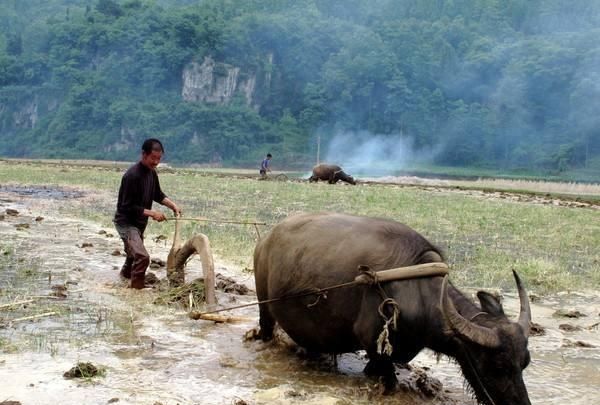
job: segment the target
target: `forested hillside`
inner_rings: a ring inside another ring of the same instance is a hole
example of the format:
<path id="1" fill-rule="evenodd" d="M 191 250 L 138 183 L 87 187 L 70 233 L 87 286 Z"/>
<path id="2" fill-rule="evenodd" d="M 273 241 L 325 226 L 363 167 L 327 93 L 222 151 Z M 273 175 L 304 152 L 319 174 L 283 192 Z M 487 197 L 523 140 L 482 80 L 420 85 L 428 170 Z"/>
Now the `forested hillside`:
<path id="1" fill-rule="evenodd" d="M 317 136 L 321 139 L 323 155 L 328 146 L 374 138 L 411 146 L 408 158 L 419 156 L 436 165 L 484 168 L 552 174 L 576 170 L 588 179 L 600 172 L 600 1 L 588 0 L 153 0 L 0 0 L 0 156 L 118 159 L 135 160 L 141 139 L 156 135 L 166 142 L 168 160 L 190 163 L 248 164 L 256 162 L 267 150 L 275 154 L 279 165 L 314 163 Z"/>

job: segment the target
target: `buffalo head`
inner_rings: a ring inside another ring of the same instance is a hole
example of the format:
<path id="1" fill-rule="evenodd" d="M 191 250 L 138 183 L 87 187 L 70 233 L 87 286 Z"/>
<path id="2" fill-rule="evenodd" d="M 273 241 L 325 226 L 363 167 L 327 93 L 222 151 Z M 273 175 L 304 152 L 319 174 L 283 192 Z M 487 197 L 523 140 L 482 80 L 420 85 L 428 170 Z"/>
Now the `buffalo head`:
<path id="1" fill-rule="evenodd" d="M 511 322 L 506 316 L 498 299 L 492 295 L 481 291 L 477 294 L 481 305 L 482 312 L 473 315 L 467 320 L 460 312 L 460 301 L 457 301 L 458 310 L 449 295 L 447 277 L 444 280 L 441 293 L 441 307 L 447 330 L 454 343 L 457 360 L 478 401 L 487 405 L 531 405 L 523 378 L 522 373 L 531 360 L 527 346 L 530 327 L 531 313 L 527 294 L 517 273 L 513 271 L 520 299 L 520 314 L 517 322 Z"/>
<path id="2" fill-rule="evenodd" d="M 356 185 L 356 182 L 354 178 L 350 175 L 341 170 L 340 171 L 336 171 L 334 174 L 335 178 L 335 181 L 340 180 L 341 180 L 350 184 L 355 185 Z"/>
<path id="3" fill-rule="evenodd" d="M 349 183 L 353 185 L 356 185 L 356 181 L 352 176 L 348 176 L 348 181 L 347 179 L 348 183 Z"/>

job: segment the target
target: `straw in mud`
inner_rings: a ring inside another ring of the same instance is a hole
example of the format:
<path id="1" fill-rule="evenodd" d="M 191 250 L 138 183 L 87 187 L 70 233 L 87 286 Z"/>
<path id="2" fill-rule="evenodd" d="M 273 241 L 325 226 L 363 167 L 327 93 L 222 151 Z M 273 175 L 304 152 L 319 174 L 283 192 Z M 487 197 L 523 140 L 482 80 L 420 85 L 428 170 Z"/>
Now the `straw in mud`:
<path id="1" fill-rule="evenodd" d="M 176 303 L 190 308 L 197 305 L 205 301 L 205 295 L 204 280 L 200 278 L 188 283 L 187 283 L 177 287 L 173 287 L 161 292 L 158 297 L 154 301 L 154 303 L 160 305 L 167 305 Z"/>

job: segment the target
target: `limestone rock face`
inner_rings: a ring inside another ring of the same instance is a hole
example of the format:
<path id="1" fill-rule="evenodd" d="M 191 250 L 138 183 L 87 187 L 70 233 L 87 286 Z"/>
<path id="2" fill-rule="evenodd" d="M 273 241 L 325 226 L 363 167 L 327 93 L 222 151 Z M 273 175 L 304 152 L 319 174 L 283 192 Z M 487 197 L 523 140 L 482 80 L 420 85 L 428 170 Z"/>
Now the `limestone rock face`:
<path id="1" fill-rule="evenodd" d="M 103 150 L 106 152 L 119 152 L 131 150 L 134 150 L 139 147 L 138 143 L 140 138 L 138 132 L 135 128 L 131 128 L 124 124 L 122 124 L 120 132 L 120 138 L 116 141 L 110 144 L 105 146 Z"/>
<path id="2" fill-rule="evenodd" d="M 49 113 L 56 110 L 60 105 L 61 96 L 55 92 L 42 90 L 34 92 L 24 91 L 21 88 L 16 90 L 12 90 L 2 91 L 7 100 L 0 100 L 0 133 L 7 136 L 12 136 L 16 131 L 36 128 L 40 119 Z"/>
<path id="3" fill-rule="evenodd" d="M 32 100 L 28 102 L 24 105 L 17 111 L 13 112 L 13 119 L 15 127 L 20 128 L 27 128 L 31 129 L 35 128 L 36 124 L 38 120 L 38 102 L 37 97 Z"/>
<path id="4" fill-rule="evenodd" d="M 195 62 L 191 62 L 183 68 L 182 77 L 183 81 L 182 92 L 182 97 L 185 101 L 224 104 L 228 104 L 232 99 L 236 93 L 241 93 L 244 97 L 248 105 L 252 105 L 256 82 L 256 76 L 253 74 L 245 74 L 241 73 L 240 68 L 230 65 L 216 62 L 210 57 L 206 57 L 202 64 Z"/>

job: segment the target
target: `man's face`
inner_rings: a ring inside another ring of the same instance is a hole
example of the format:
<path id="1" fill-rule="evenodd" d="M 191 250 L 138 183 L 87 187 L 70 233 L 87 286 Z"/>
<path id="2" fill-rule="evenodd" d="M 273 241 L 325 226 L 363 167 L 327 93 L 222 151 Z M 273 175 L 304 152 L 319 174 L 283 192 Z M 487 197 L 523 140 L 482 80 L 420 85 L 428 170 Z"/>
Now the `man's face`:
<path id="1" fill-rule="evenodd" d="M 142 155 L 142 164 L 151 169 L 154 170 L 160 162 L 162 157 L 162 152 L 159 150 L 153 150 L 152 152 L 148 154 L 143 152 Z"/>

